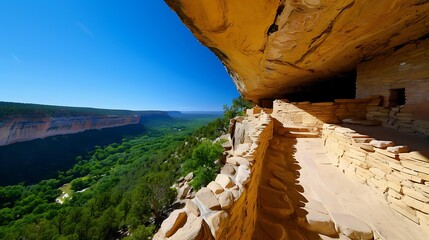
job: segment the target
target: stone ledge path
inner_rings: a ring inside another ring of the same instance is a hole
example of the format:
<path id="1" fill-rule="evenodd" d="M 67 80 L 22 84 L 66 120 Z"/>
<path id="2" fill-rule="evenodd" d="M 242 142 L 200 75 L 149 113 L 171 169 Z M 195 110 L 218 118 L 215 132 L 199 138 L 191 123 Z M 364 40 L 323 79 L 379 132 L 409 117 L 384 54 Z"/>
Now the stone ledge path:
<path id="1" fill-rule="evenodd" d="M 426 233 L 417 225 L 404 218 L 398 213 L 391 209 L 382 195 L 375 192 L 369 187 L 343 174 L 339 169 L 332 165 L 328 158 L 321 138 L 315 138 L 313 133 L 306 134 L 297 128 L 301 135 L 291 134 L 275 135 L 271 141 L 267 151 L 260 181 L 257 223 L 253 238 L 258 240 L 269 239 L 408 239 L 429 239 Z"/>

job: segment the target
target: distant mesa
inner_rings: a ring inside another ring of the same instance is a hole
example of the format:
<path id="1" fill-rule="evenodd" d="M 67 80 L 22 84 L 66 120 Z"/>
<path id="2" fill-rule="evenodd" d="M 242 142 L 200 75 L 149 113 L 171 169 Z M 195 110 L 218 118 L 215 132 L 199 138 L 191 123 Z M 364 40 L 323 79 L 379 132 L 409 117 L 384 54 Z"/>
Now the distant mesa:
<path id="1" fill-rule="evenodd" d="M 0 146 L 2 146 L 18 142 L 23 142 L 40 138 L 45 138 L 51 136 L 77 133 L 82 132 L 87 130 L 109 128 L 141 123 L 148 117 L 170 118 L 167 112 L 159 111 L 137 111 L 115 110 L 54 106 L 33 104 L 27 104 L 0 102 Z"/>

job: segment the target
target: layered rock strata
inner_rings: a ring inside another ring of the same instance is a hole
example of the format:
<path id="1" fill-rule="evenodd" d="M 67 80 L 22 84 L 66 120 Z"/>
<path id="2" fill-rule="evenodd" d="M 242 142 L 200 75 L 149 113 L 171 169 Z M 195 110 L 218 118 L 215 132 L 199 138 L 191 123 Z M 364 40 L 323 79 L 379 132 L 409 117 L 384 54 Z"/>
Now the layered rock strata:
<path id="1" fill-rule="evenodd" d="M 133 115 L 131 116 L 115 116 L 93 117 L 70 117 L 48 118 L 16 118 L 9 120 L 2 120 L 0 123 L 0 146 L 11 144 L 17 142 L 21 142 L 58 135 L 76 133 L 92 129 L 98 129 L 122 126 L 132 124 L 138 124 L 141 116 Z"/>

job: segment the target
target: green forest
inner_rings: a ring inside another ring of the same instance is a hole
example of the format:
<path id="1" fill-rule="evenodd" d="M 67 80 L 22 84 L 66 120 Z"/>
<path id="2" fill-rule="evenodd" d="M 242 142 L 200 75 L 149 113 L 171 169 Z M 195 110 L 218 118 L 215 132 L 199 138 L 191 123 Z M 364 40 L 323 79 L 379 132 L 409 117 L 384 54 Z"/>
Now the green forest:
<path id="1" fill-rule="evenodd" d="M 24 117 L 59 117 L 82 116 L 100 116 L 113 115 L 117 116 L 132 115 L 139 115 L 143 116 L 145 115 L 162 114 L 165 112 L 159 111 L 138 111 L 120 110 L 102 109 L 90 108 L 74 107 L 56 106 L 36 104 L 19 103 L 7 102 L 0 102 L 0 120 L 17 116 Z"/>
<path id="2" fill-rule="evenodd" d="M 244 109 L 251 105 L 241 98 L 234 100 L 231 107 L 224 106 L 224 116 L 208 123 L 203 119 L 159 122 L 145 125 L 147 131 L 140 137 L 124 139 L 119 143 L 114 143 L 104 147 L 98 147 L 84 155 L 76 157 L 76 163 L 69 170 L 59 172 L 57 177 L 40 181 L 39 183 L 31 185 L 20 184 L 0 187 L 0 239 L 149 239 L 168 215 L 177 193 L 171 187 L 178 178 L 192 171 L 195 175 L 192 185 L 196 190 L 211 181 L 216 175 L 220 167 L 213 163 L 222 155 L 221 143 L 212 141 L 227 131 L 230 118 L 242 114 Z"/>

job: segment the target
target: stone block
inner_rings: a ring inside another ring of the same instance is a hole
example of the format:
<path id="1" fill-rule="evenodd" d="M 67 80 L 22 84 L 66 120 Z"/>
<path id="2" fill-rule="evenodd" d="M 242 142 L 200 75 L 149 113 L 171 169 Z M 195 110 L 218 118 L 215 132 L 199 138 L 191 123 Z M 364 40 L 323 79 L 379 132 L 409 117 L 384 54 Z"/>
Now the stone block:
<path id="1" fill-rule="evenodd" d="M 429 203 L 429 198 L 425 196 L 421 193 L 412 188 L 406 187 L 405 186 L 402 190 L 404 195 L 411 197 L 424 203 Z"/>
<path id="2" fill-rule="evenodd" d="M 186 202 L 185 209 L 186 209 L 191 213 L 198 217 L 201 213 L 199 208 L 196 203 L 192 200 L 187 200 Z"/>
<path id="3" fill-rule="evenodd" d="M 389 152 L 397 154 L 400 153 L 405 153 L 409 152 L 409 148 L 406 146 L 394 146 L 392 147 L 387 147 L 386 151 L 387 150 Z"/>
<path id="4" fill-rule="evenodd" d="M 428 157 L 421 153 L 417 151 L 413 151 L 412 153 L 411 151 L 409 155 L 412 159 L 424 162 L 429 163 L 429 157 Z"/>
<path id="5" fill-rule="evenodd" d="M 234 176 L 236 171 L 235 172 L 235 168 L 233 166 L 229 165 L 224 165 L 226 166 L 223 166 L 221 170 L 221 174 L 227 175 L 230 176 Z"/>
<path id="6" fill-rule="evenodd" d="M 420 201 L 409 196 L 405 195 L 402 201 L 408 206 L 418 210 L 427 214 L 429 214 L 429 205 Z"/>
<path id="7" fill-rule="evenodd" d="M 237 184 L 244 186 L 246 184 L 250 181 L 250 178 L 251 172 L 249 167 L 245 165 L 240 165 L 237 170 L 237 174 L 235 178 Z"/>
<path id="8" fill-rule="evenodd" d="M 373 140 L 369 143 L 373 146 L 377 148 L 381 148 L 383 149 L 385 148 L 394 146 L 396 144 L 392 141 L 385 141 Z"/>
<path id="9" fill-rule="evenodd" d="M 249 166 L 250 164 L 249 160 L 243 157 L 239 157 L 233 156 L 235 157 L 231 157 L 227 158 L 226 163 L 229 164 L 234 165 L 232 166 L 237 166 L 244 165 Z"/>
<path id="10" fill-rule="evenodd" d="M 228 213 L 224 211 L 218 211 L 207 218 L 207 223 L 211 231 L 212 237 L 213 235 L 215 239 L 219 239 L 220 231 L 222 229 L 220 229 L 223 222 L 227 221 L 228 217 Z"/>
<path id="11" fill-rule="evenodd" d="M 419 172 L 427 174 L 429 174 L 429 164 L 423 164 L 416 161 L 412 161 L 404 160 L 400 162 L 402 163 L 402 165 L 407 168 L 410 169 L 415 172 Z"/>
<path id="12" fill-rule="evenodd" d="M 190 181 L 192 180 L 194 176 L 193 172 L 191 172 L 187 174 L 184 178 L 184 180 L 189 182 Z"/>
<path id="13" fill-rule="evenodd" d="M 304 209 L 297 209 L 296 213 L 298 222 L 298 225 L 310 231 L 322 234 L 328 236 L 336 236 L 337 234 L 334 223 L 328 213 L 324 207 L 320 202 L 311 199 L 307 199 L 309 200 L 305 205 Z"/>
<path id="14" fill-rule="evenodd" d="M 230 177 L 224 174 L 218 174 L 215 180 L 216 184 L 217 183 L 225 189 L 233 187 L 235 185 L 233 181 L 232 181 Z"/>
<path id="15" fill-rule="evenodd" d="M 339 213 L 332 212 L 331 215 L 334 221 L 337 232 L 341 233 L 353 240 L 368 240 L 373 239 L 374 235 L 372 230 L 365 222 L 358 218 L 350 215 Z"/>
<path id="16" fill-rule="evenodd" d="M 218 194 L 222 194 L 220 193 L 224 192 L 224 188 L 220 185 L 217 183 L 213 181 L 211 182 L 207 185 L 207 189 L 208 188 L 213 191 L 214 194 L 215 192 L 216 196 Z"/>
<path id="17" fill-rule="evenodd" d="M 205 221 L 200 217 L 195 217 L 193 218 L 188 220 L 186 224 L 176 232 L 173 236 L 168 239 L 170 240 L 181 240 L 185 239 L 200 240 L 214 240 L 209 227 Z"/>
<path id="18" fill-rule="evenodd" d="M 402 189 L 402 186 L 399 184 L 397 184 L 393 182 L 388 181 L 387 184 L 387 186 L 391 189 L 395 190 L 396 192 L 400 193 Z"/>
<path id="19" fill-rule="evenodd" d="M 231 191 L 226 191 L 221 194 L 220 194 L 219 198 L 219 202 L 222 209 L 229 209 L 232 205 L 234 202 L 234 197 Z"/>
<path id="20" fill-rule="evenodd" d="M 391 208 L 410 220 L 418 224 L 419 222 L 419 220 L 416 215 L 416 211 L 406 205 L 399 200 L 393 198 L 389 196 L 388 195 L 388 200 L 390 204 L 391 202 Z"/>
<path id="21" fill-rule="evenodd" d="M 220 210 L 220 204 L 214 193 L 208 188 L 202 187 L 196 194 L 196 198 L 206 207 L 211 210 Z"/>
<path id="22" fill-rule="evenodd" d="M 176 210 L 172 212 L 168 218 L 164 220 L 161 226 L 161 229 L 164 234 L 165 232 L 165 237 L 170 237 L 180 228 L 184 226 L 187 220 L 187 216 L 186 212 L 182 209 L 180 210 Z"/>
<path id="23" fill-rule="evenodd" d="M 398 192 L 397 192 L 393 189 L 390 188 L 388 191 L 388 196 L 390 196 L 394 198 L 399 200 L 402 199 L 403 195 Z"/>

